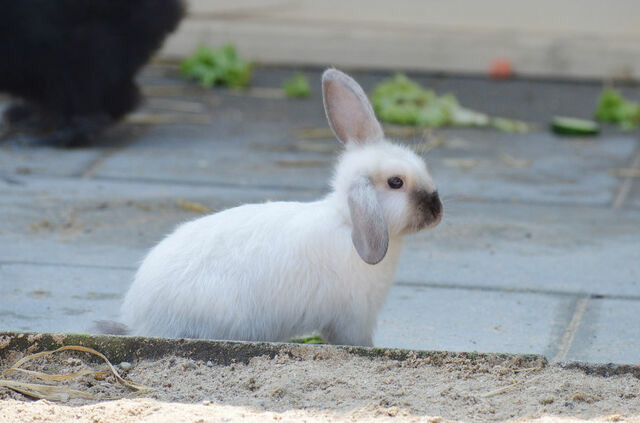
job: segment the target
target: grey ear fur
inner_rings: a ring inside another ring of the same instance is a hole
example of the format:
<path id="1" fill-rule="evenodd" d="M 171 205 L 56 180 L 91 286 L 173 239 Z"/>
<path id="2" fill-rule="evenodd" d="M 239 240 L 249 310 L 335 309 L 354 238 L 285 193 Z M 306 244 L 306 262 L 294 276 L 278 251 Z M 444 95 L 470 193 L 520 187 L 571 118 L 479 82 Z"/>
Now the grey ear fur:
<path id="1" fill-rule="evenodd" d="M 389 241 L 389 235 L 387 225 L 373 185 L 368 178 L 362 177 L 351 186 L 348 195 L 348 202 L 352 225 L 352 241 L 357 252 L 364 261 L 369 264 L 376 264 L 384 258 L 387 252 Z"/>
<path id="2" fill-rule="evenodd" d="M 330 127 L 338 139 L 344 143 L 354 142 L 359 144 L 383 139 L 384 135 L 382 128 L 366 95 L 358 83 L 350 77 L 342 72 L 335 69 L 329 69 L 324 72 L 322 79 L 323 100 L 325 111 Z"/>

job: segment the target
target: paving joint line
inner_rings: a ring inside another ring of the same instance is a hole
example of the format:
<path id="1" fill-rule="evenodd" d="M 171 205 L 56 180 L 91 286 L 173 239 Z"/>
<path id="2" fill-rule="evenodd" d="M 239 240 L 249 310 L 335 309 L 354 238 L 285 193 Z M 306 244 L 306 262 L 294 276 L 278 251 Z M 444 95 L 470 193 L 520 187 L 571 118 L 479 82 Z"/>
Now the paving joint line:
<path id="1" fill-rule="evenodd" d="M 412 282 L 404 281 L 396 281 L 395 285 L 411 287 L 420 287 L 436 289 L 464 290 L 473 291 L 499 292 L 508 293 L 515 293 L 536 294 L 552 296 L 568 297 L 587 298 L 595 300 L 607 299 L 614 300 L 621 300 L 640 301 L 640 295 L 599 294 L 601 293 L 578 292 L 547 290 L 524 287 L 510 287 L 492 286 L 472 285 L 445 283 Z"/>
<path id="2" fill-rule="evenodd" d="M 102 166 L 106 160 L 117 152 L 123 149 L 121 148 L 109 148 L 103 152 L 94 160 L 82 170 L 76 173 L 72 174 L 73 177 L 79 177 L 84 179 L 88 179 L 92 178 L 95 173 Z"/>
<path id="3" fill-rule="evenodd" d="M 173 185 L 192 186 L 218 188 L 241 189 L 248 189 L 271 190 L 277 191 L 318 192 L 328 192 L 328 185 L 325 190 L 311 187 L 291 186 L 269 185 L 251 184 L 247 185 L 219 182 L 193 181 L 185 181 L 166 179 L 144 178 L 131 178 L 112 176 L 100 176 L 92 179 L 102 181 L 129 182 L 156 185 Z"/>
<path id="4" fill-rule="evenodd" d="M 245 185 L 229 183 L 198 181 L 186 181 L 166 179 L 144 178 L 132 178 L 112 176 L 99 176 L 90 178 L 94 181 L 125 183 L 134 183 L 154 185 L 169 185 L 232 189 L 248 189 L 282 191 L 283 192 L 290 191 L 323 194 L 328 192 L 329 187 L 323 188 L 271 185 Z M 611 204 L 593 204 L 535 201 L 531 202 L 517 201 L 516 205 L 523 205 L 544 206 L 564 208 L 571 207 L 586 207 L 607 210 L 611 208 Z M 450 197 L 447 199 L 451 202 L 490 204 L 504 204 L 513 205 L 514 201 L 510 199 L 475 198 L 469 197 Z M 66 179 L 72 181 L 79 177 L 83 177 L 83 175 L 86 171 L 67 176 L 40 174 L 30 176 L 29 179 Z M 13 184 L 23 184 L 23 180 L 28 179 L 23 177 L 19 180 L 12 180 Z M 104 157 L 103 161 L 107 159 L 109 157 Z"/>
<path id="5" fill-rule="evenodd" d="M 138 268 L 135 267 L 123 266 L 98 265 L 90 264 L 57 263 L 47 262 L 41 262 L 23 261 L 17 260 L 13 261 L 0 261 L 0 267 L 5 266 L 15 265 L 38 266 L 44 267 L 47 266 L 54 267 L 77 268 L 101 269 L 110 270 L 125 270 L 134 271 Z"/>
<path id="6" fill-rule="evenodd" d="M 597 300 L 602 299 L 621 299 L 633 301 L 640 301 L 640 296 L 618 295 L 602 294 L 578 292 L 543 290 L 530 288 L 470 285 L 439 283 L 408 282 L 404 281 L 396 281 L 395 285 L 411 287 L 420 287 L 436 289 L 479 291 L 514 293 L 528 293 L 554 296 L 573 297 L 593 299 Z M 120 270 L 135 271 L 138 267 L 130 266 L 123 266 L 88 264 L 61 263 L 47 262 L 38 262 L 23 260 L 9 260 L 7 261 L 0 261 L 0 267 L 6 265 L 50 266 L 52 267 L 79 268 L 91 268 L 113 270 Z"/>
<path id="7" fill-rule="evenodd" d="M 565 361 L 573 343 L 586 309 L 589 299 L 588 297 L 584 297 L 577 300 L 571 319 L 560 342 L 558 352 L 551 361 L 551 364 L 557 364 Z"/>
<path id="8" fill-rule="evenodd" d="M 628 175 L 627 177 L 623 179 L 619 186 L 617 193 L 615 196 L 611 206 L 614 209 L 618 209 L 624 204 L 630 193 L 633 186 L 634 178 Z M 630 167 L 632 169 L 640 169 L 640 139 L 632 157 L 632 161 Z"/>

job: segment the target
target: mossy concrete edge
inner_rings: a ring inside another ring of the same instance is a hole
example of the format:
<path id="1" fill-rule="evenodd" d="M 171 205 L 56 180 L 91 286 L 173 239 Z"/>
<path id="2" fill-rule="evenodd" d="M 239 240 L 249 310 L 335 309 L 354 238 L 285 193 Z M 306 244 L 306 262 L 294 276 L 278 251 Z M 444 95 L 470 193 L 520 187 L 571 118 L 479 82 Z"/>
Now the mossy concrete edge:
<path id="1" fill-rule="evenodd" d="M 457 359 L 472 362 L 486 362 L 496 365 L 506 363 L 521 368 L 544 367 L 549 366 L 545 356 L 534 354 L 490 353 L 414 350 L 403 349 L 281 343 L 229 341 L 202 340 L 81 334 L 14 332 L 0 332 L 0 358 L 4 359 L 9 351 L 18 351 L 26 354 L 55 349 L 67 345 L 78 345 L 92 348 L 102 353 L 113 363 L 143 359 L 156 359 L 166 356 L 184 357 L 224 365 L 235 363 L 246 363 L 252 358 L 266 355 L 272 358 L 279 354 L 291 354 L 291 348 L 299 348 L 317 352 L 309 357 L 320 357 L 323 349 L 338 349 L 355 356 L 371 358 L 383 358 L 399 361 L 430 358 L 433 365 Z M 589 374 L 604 376 L 627 374 L 640 378 L 640 365 L 576 362 L 560 362 L 553 366 L 565 369 L 577 369 Z"/>
<path id="2" fill-rule="evenodd" d="M 544 356 L 533 354 L 487 353 L 410 350 L 402 349 L 280 343 L 175 339 L 103 335 L 75 334 L 0 332 L 0 358 L 5 359 L 8 352 L 15 351 L 30 353 L 56 349 L 66 345 L 78 345 L 92 348 L 102 353 L 113 363 L 143 359 L 157 359 L 168 355 L 189 358 L 224 365 L 235 363 L 246 363 L 252 358 L 265 355 L 273 357 L 279 354 L 291 354 L 292 348 L 308 349 L 314 352 L 310 357 L 320 357 L 323 349 L 336 349 L 344 351 L 351 355 L 370 358 L 382 358 L 400 361 L 415 359 L 429 359 L 433 365 L 454 360 L 460 360 L 472 362 L 487 362 L 496 365 L 505 363 L 522 368 L 544 367 L 549 364 Z M 631 373 L 640 378 L 640 372 L 636 366 L 602 365 L 583 363 L 561 363 L 562 368 L 577 368 L 589 373 L 607 375 L 612 374 Z"/>
<path id="3" fill-rule="evenodd" d="M 582 371 L 586 374 L 591 375 L 596 375 L 605 377 L 619 375 L 629 374 L 637 378 L 640 378 L 640 366 L 636 364 L 632 365 L 612 363 L 592 363 L 576 361 L 570 362 L 563 362 L 554 365 L 564 369 L 576 369 Z"/>
<path id="4" fill-rule="evenodd" d="M 55 349 L 65 345 L 78 345 L 92 348 L 102 353 L 114 363 L 146 358 L 154 359 L 169 355 L 185 357 L 227 365 L 236 362 L 247 362 L 254 357 L 266 355 L 273 357 L 280 353 L 287 353 L 292 347 L 309 349 L 316 352 L 322 349 L 333 348 L 345 351 L 353 355 L 372 358 L 383 358 L 401 361 L 413 358 L 431 358 L 436 363 L 442 360 L 458 358 L 473 361 L 491 361 L 497 364 L 509 361 L 527 367 L 538 365 L 546 366 L 547 361 L 543 356 L 532 354 L 517 354 L 462 352 L 432 351 L 344 346 L 257 342 L 225 341 L 122 336 L 79 334 L 14 332 L 0 332 L 0 358 L 4 358 L 8 351 L 17 351 L 29 353 Z"/>

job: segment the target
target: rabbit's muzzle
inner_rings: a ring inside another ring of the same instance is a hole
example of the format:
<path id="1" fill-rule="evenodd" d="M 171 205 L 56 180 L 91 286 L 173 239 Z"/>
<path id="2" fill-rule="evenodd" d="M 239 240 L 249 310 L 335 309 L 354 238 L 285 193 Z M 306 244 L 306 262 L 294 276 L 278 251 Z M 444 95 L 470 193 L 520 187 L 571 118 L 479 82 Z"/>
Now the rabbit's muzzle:
<path id="1" fill-rule="evenodd" d="M 412 199 L 416 209 L 413 225 L 413 231 L 418 231 L 428 227 L 434 227 L 441 221 L 443 212 L 443 207 L 437 191 L 429 192 L 422 190 L 413 192 Z"/>

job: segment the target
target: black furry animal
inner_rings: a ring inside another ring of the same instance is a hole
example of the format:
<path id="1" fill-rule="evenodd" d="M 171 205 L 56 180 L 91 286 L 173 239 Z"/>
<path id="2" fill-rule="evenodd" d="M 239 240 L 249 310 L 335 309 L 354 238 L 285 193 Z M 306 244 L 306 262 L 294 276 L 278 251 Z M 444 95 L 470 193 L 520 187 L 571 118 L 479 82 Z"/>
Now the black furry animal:
<path id="1" fill-rule="evenodd" d="M 185 11 L 181 0 L 0 0 L 0 91 L 22 100 L 13 104 L 5 111 L 4 119 L 10 128 L 18 130 L 29 128 L 45 134 L 48 142 L 67 147 L 81 145 L 102 129 L 121 118 L 135 107 L 139 98 L 139 92 L 133 78 L 136 72 L 147 62 L 154 51 L 160 47 L 165 37 L 175 29 Z"/>

